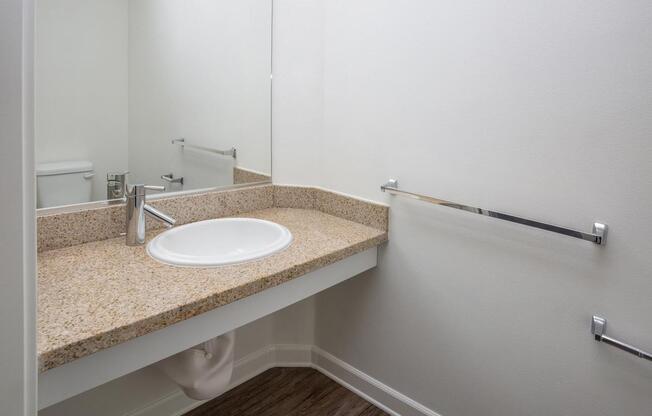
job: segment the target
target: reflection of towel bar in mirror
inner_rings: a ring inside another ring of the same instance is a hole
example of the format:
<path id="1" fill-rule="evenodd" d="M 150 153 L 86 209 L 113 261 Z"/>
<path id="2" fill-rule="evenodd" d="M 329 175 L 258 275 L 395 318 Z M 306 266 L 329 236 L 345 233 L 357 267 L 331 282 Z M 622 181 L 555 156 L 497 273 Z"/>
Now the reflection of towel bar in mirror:
<path id="1" fill-rule="evenodd" d="M 177 183 L 181 185 L 185 184 L 184 183 L 184 178 L 182 177 L 174 177 L 173 173 L 168 173 L 170 174 L 162 175 L 160 178 L 164 180 L 169 183 Z"/>
<path id="2" fill-rule="evenodd" d="M 172 140 L 172 144 L 177 144 L 185 148 L 190 148 L 204 151 L 216 154 L 233 157 L 235 160 L 236 156 L 236 150 L 235 146 L 230 149 L 226 150 L 222 150 L 201 146 L 193 145 L 186 143 L 185 138 L 176 139 Z"/>
<path id="3" fill-rule="evenodd" d="M 472 213 L 491 217 L 557 233 L 591 242 L 600 245 L 605 245 L 608 225 L 600 223 L 594 223 L 592 233 L 585 232 L 519 217 L 486 209 L 469 206 L 440 199 L 399 189 L 397 180 L 391 179 L 381 187 L 381 191 L 396 195 L 402 195 L 433 204 L 466 211 Z"/>

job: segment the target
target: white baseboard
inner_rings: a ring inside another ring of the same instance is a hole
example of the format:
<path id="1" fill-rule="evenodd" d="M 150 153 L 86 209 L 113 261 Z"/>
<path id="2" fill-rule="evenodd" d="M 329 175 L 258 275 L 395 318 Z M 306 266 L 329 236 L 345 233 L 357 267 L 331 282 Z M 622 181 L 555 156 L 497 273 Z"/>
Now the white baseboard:
<path id="1" fill-rule="evenodd" d="M 279 344 L 272 345 L 252 353 L 236 361 L 234 367 L 233 380 L 229 388 L 233 388 L 274 367 L 309 367 L 315 369 L 393 416 L 441 416 L 432 410 L 366 374 L 318 347 L 310 345 Z M 124 416 L 180 416 L 206 402 L 189 399 L 180 390 L 175 392 L 132 412 Z"/>
<path id="2" fill-rule="evenodd" d="M 348 389 L 392 415 L 399 416 L 440 416 L 438 413 L 363 372 L 318 347 L 312 346 L 312 367 Z"/>

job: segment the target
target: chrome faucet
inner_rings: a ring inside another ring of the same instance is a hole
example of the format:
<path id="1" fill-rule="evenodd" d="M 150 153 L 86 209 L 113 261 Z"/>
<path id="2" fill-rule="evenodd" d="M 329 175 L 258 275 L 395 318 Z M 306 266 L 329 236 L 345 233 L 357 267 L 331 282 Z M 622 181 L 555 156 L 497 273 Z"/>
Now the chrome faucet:
<path id="1" fill-rule="evenodd" d="M 145 214 L 161 222 L 168 228 L 174 226 L 176 220 L 168 215 L 147 204 L 146 203 L 146 190 L 159 191 L 164 191 L 166 187 L 160 186 L 149 186 L 142 184 L 126 185 L 125 189 L 126 209 L 126 244 L 129 246 L 143 245 L 145 241 Z"/>

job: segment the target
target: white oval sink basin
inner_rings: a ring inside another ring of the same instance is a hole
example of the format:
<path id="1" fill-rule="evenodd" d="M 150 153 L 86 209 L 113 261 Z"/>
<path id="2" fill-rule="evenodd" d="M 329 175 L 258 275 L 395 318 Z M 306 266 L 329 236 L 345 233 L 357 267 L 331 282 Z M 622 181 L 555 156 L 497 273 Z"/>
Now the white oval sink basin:
<path id="1" fill-rule="evenodd" d="M 248 218 L 223 218 L 192 223 L 177 227 L 164 232 L 151 240 L 147 246 L 147 251 L 151 257 L 163 263 L 181 266 L 208 267 L 239 263 L 257 259 L 274 254 L 289 246 L 293 238 L 289 230 L 285 227 L 270 221 Z"/>

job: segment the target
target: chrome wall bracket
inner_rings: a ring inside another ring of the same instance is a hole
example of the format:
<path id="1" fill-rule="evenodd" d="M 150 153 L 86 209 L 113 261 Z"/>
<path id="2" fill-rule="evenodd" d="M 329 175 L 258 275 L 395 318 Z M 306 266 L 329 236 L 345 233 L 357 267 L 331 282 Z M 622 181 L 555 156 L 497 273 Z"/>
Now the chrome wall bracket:
<path id="1" fill-rule="evenodd" d="M 416 193 L 406 191 L 399 189 L 399 182 L 395 179 L 391 179 L 381 186 L 381 191 L 397 195 L 407 196 L 415 199 L 433 204 L 466 211 L 472 213 L 499 219 L 553 232 L 580 239 L 594 243 L 598 245 L 605 245 L 607 236 L 608 226 L 605 224 L 597 222 L 593 224 L 592 233 L 585 232 L 528 219 L 495 211 L 470 206 Z"/>
<path id="2" fill-rule="evenodd" d="M 606 331 L 607 319 L 594 315 L 592 318 L 591 327 L 591 332 L 594 336 L 595 340 L 599 342 L 603 342 L 641 358 L 652 361 L 652 354 L 623 342 L 607 336 Z"/>
<path id="3" fill-rule="evenodd" d="M 173 172 L 168 174 L 160 176 L 162 177 L 160 178 L 169 183 L 177 183 L 181 185 L 185 184 L 184 183 L 184 178 L 182 177 L 174 177 Z"/>
<path id="4" fill-rule="evenodd" d="M 597 223 L 594 223 L 592 228 L 592 232 L 595 236 L 596 240 L 595 243 L 601 245 L 605 245 L 606 243 L 606 239 L 608 230 L 608 226 L 605 224 L 595 222 Z"/>
<path id="5" fill-rule="evenodd" d="M 398 181 L 399 180 L 394 179 L 390 179 L 383 185 L 381 185 L 381 191 L 385 192 L 389 190 L 393 190 L 395 189 L 397 190 L 399 186 Z"/>

